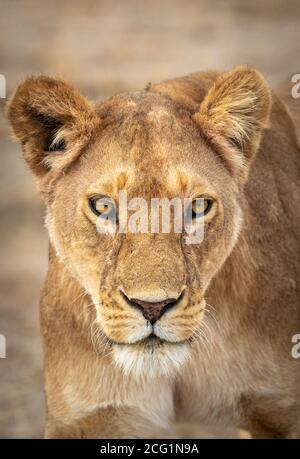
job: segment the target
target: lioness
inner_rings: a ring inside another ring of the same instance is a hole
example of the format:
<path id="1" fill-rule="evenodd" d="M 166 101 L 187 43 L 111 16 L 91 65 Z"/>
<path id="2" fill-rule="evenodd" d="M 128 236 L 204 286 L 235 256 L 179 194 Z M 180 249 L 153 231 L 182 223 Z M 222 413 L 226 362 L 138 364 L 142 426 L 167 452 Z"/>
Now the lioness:
<path id="1" fill-rule="evenodd" d="M 195 421 L 207 425 L 228 425 L 248 430 L 253 437 L 298 437 L 300 433 L 300 363 L 291 356 L 292 336 L 300 330 L 299 284 L 300 264 L 300 156 L 295 122 L 284 103 L 272 92 L 259 72 L 244 65 L 228 72 L 201 72 L 159 84 L 149 84 L 145 90 L 119 95 L 93 106 L 75 89 L 64 81 L 43 76 L 29 78 L 19 86 L 8 104 L 8 114 L 15 136 L 22 144 L 24 157 L 34 175 L 47 209 L 46 223 L 50 238 L 49 270 L 41 298 L 41 319 L 45 359 L 45 382 L 48 412 L 46 438 L 69 437 L 148 437 L 158 431 L 168 434 L 173 422 Z M 204 239 L 198 244 L 185 244 L 184 232 L 101 232 L 96 229 L 99 218 L 117 214 L 119 190 L 126 190 L 128 198 L 191 198 L 193 220 L 204 220 Z M 203 210 L 198 212 L 197 198 L 203 198 Z"/>

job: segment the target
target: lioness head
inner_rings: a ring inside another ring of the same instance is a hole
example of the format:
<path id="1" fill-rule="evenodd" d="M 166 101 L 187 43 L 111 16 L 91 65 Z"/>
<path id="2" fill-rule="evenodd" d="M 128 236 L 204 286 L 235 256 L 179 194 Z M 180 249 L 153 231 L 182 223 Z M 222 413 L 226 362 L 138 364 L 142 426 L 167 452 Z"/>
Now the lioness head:
<path id="1" fill-rule="evenodd" d="M 225 262 L 237 240 L 242 218 L 239 206 L 239 196 L 268 118 L 270 96 L 266 82 L 259 73 L 246 67 L 239 67 L 218 77 L 196 109 L 190 110 L 176 98 L 149 90 L 119 95 L 93 106 L 66 82 L 43 76 L 28 79 L 18 87 L 8 106 L 8 115 L 16 137 L 22 143 L 24 156 L 34 175 L 47 207 L 47 225 L 52 244 L 61 260 L 90 296 L 95 308 L 97 325 L 112 346 L 115 360 L 125 371 L 146 372 L 169 372 L 178 367 L 189 354 L 189 344 L 195 336 L 205 313 L 205 295 L 211 280 Z M 164 232 L 159 225 L 155 232 L 149 229 L 150 214 L 135 216 L 135 224 L 143 218 L 144 225 L 141 231 L 125 230 L 137 197 L 150 205 L 151 198 L 190 200 L 192 221 L 201 220 L 204 226 L 204 238 L 200 242 L 187 244 L 185 230 Z M 119 214 L 121 192 L 126 192 L 127 216 Z M 98 230 L 102 223 L 106 227 L 114 226 L 114 232 Z M 197 198 L 202 198 L 202 206 L 198 207 Z"/>

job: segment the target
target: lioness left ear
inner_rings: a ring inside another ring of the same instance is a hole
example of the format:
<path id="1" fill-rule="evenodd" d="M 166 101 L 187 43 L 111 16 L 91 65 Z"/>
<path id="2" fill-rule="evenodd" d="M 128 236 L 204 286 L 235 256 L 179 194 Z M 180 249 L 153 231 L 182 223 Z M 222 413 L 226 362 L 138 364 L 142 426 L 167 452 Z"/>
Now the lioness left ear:
<path id="1" fill-rule="evenodd" d="M 89 138 L 95 126 L 99 121 L 92 105 L 71 85 L 61 80 L 46 76 L 29 77 L 19 85 L 7 105 L 7 115 L 13 129 L 16 139 L 21 142 L 25 159 L 35 176 L 40 179 L 52 169 L 59 168 L 68 164 L 76 157 Z"/>
<path id="2" fill-rule="evenodd" d="M 271 94 L 267 83 L 261 74 L 255 70 L 246 66 L 240 66 L 218 77 L 203 101 L 198 112 L 194 114 L 194 119 L 200 126 L 204 134 L 212 141 L 231 170 L 238 173 L 241 179 L 246 179 L 248 167 L 259 146 L 263 129 L 268 127 L 269 116 L 271 101 Z"/>

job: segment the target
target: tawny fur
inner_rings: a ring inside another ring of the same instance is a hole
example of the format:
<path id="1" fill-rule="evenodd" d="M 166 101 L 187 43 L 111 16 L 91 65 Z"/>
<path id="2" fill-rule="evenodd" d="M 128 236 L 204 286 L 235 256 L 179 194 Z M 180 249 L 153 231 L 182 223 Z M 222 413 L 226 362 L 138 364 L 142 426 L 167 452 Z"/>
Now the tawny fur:
<path id="1" fill-rule="evenodd" d="M 48 77 L 30 78 L 20 85 L 8 105 L 8 115 L 17 139 L 22 141 L 24 156 L 35 176 L 47 208 L 47 223 L 51 242 L 48 273 L 41 300 L 41 319 L 45 358 L 45 383 L 48 409 L 46 437 L 56 438 L 69 437 L 113 437 L 198 436 L 193 429 L 186 434 L 186 421 L 205 426 L 204 432 L 228 432 L 227 436 L 235 436 L 234 429 L 246 429 L 253 437 L 294 438 L 300 436 L 300 366 L 291 354 L 292 336 L 300 330 L 299 295 L 300 251 L 300 154 L 295 122 L 300 117 L 277 97 L 257 71 L 241 65 L 229 73 L 201 72 L 147 87 L 145 91 L 119 95 L 94 107 L 68 84 Z M 185 245 L 179 234 L 118 234 L 114 236 L 98 234 L 86 199 L 93 194 L 108 195 L 117 200 L 118 189 L 126 189 L 129 197 L 196 197 L 205 193 L 215 198 L 215 211 L 206 221 L 204 241 L 198 245 Z M 140 294 L 150 299 L 166 293 L 171 297 L 185 290 L 185 298 L 158 321 L 155 329 L 170 340 L 153 348 L 136 340 L 148 333 L 143 315 L 121 300 L 120 288 L 133 298 Z M 61 138 L 66 142 L 65 151 L 49 151 Z"/>

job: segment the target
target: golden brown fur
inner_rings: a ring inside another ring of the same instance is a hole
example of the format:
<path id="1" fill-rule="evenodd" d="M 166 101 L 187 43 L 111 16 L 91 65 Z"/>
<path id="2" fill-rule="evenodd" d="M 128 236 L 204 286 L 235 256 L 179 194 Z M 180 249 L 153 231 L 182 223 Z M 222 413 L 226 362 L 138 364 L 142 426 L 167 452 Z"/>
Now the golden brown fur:
<path id="1" fill-rule="evenodd" d="M 47 223 L 51 242 L 48 273 L 41 300 L 41 318 L 45 358 L 45 378 L 48 412 L 46 437 L 154 437 L 157 431 L 171 435 L 173 423 L 191 421 L 217 430 L 225 425 L 248 430 L 255 437 L 300 437 L 300 367 L 291 355 L 291 337 L 299 331 L 300 215 L 299 146 L 293 119 L 282 101 L 268 87 L 262 75 L 244 65 L 228 73 L 202 72 L 148 87 L 143 91 L 116 96 L 93 107 L 75 90 L 64 82 L 46 77 L 30 78 L 20 85 L 9 104 L 8 113 L 16 137 L 22 142 L 24 156 L 35 176 L 47 208 Z M 215 199 L 214 211 L 206 220 L 204 241 L 197 245 L 185 245 L 180 234 L 97 234 L 94 219 L 87 204 L 87 198 L 96 193 L 116 198 L 119 189 L 126 189 L 129 197 L 181 197 L 208 194 Z M 126 304 L 119 290 L 124 290 L 129 298 L 143 297 L 150 301 L 183 295 L 177 306 L 163 315 L 153 328 L 164 340 L 154 345 L 145 341 L 148 325 L 140 312 Z M 53 151 L 62 139 L 67 144 L 63 151 Z"/>

